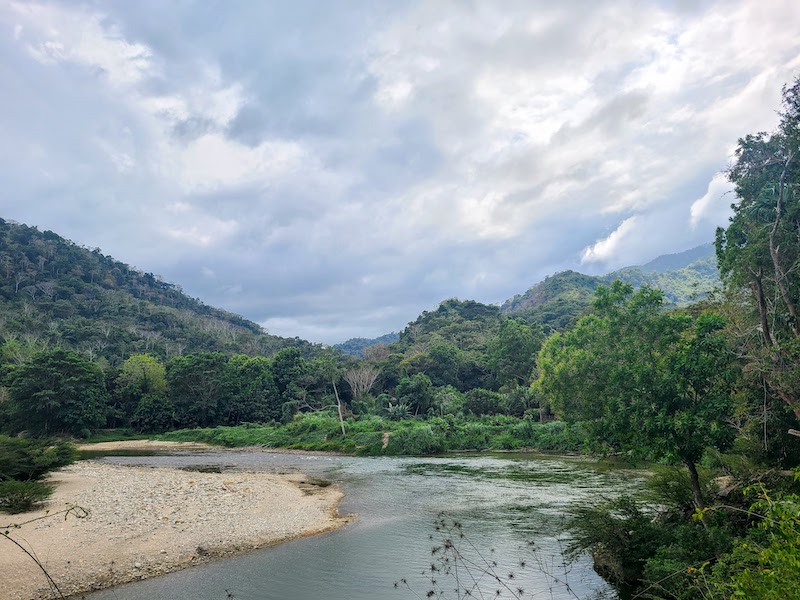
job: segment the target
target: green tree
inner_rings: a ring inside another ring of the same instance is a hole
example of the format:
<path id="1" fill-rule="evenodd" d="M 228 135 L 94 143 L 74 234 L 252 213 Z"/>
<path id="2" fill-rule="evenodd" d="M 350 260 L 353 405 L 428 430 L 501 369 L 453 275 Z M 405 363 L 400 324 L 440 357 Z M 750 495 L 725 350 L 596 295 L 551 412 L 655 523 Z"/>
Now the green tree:
<path id="1" fill-rule="evenodd" d="M 298 348 L 284 348 L 277 352 L 273 360 L 272 368 L 275 384 L 282 404 L 289 402 L 295 402 L 299 400 L 305 400 L 306 393 L 304 385 L 310 371 L 308 361 L 303 358 Z"/>
<path id="2" fill-rule="evenodd" d="M 529 325 L 520 319 L 510 319 L 503 322 L 496 337 L 490 341 L 487 354 L 488 364 L 500 384 L 508 389 L 528 384 L 535 364 L 536 358 L 545 337 L 540 326 Z"/>
<path id="3" fill-rule="evenodd" d="M 800 78 L 790 87 L 784 89 L 780 124 L 775 132 L 749 135 L 739 140 L 735 161 L 728 172 L 728 178 L 735 186 L 737 201 L 733 206 L 734 213 L 726 229 L 718 228 L 716 243 L 719 268 L 726 287 L 729 291 L 748 290 L 751 297 L 752 314 L 749 327 L 742 328 L 741 342 L 752 371 L 760 373 L 776 396 L 780 397 L 800 419 L 800 318 L 797 313 L 800 291 L 800 156 Z"/>
<path id="4" fill-rule="evenodd" d="M 57 433 L 70 433 L 76 435 L 85 435 L 104 424 L 108 399 L 103 373 L 99 366 L 76 353 L 60 349 L 37 354 L 32 361 L 16 369 L 12 374 L 9 388 L 12 417 L 18 430 L 25 429 L 36 435 L 49 435 Z"/>
<path id="5" fill-rule="evenodd" d="M 696 466 L 706 448 L 726 449 L 733 440 L 733 429 L 725 422 L 733 408 L 732 387 L 737 374 L 732 353 L 723 332 L 724 321 L 715 314 L 702 314 L 695 319 L 686 314 L 666 313 L 662 310 L 663 299 L 660 291 L 644 288 L 634 294 L 631 286 L 616 282 L 609 288 L 598 288 L 594 306 L 595 314 L 582 318 L 573 330 L 552 336 L 545 344 L 540 354 L 537 386 L 558 413 L 567 419 L 587 421 L 594 437 L 617 449 L 650 457 L 682 462 L 689 471 L 694 503 L 701 511 L 705 506 Z"/>
<path id="6" fill-rule="evenodd" d="M 337 386 L 343 375 L 343 369 L 339 364 L 337 356 L 332 353 L 327 353 L 317 358 L 315 362 L 315 371 L 319 374 L 320 378 L 323 382 L 323 389 L 329 383 L 333 390 L 336 402 L 336 406 L 341 429 L 343 437 L 346 433 L 345 426 L 345 406 Z"/>
<path id="7" fill-rule="evenodd" d="M 430 379 L 427 375 L 420 373 L 415 374 L 415 375 L 401 379 L 396 388 L 396 393 L 400 404 L 407 404 L 415 415 L 425 415 L 434 402 L 434 388 Z"/>
<path id="8" fill-rule="evenodd" d="M 149 354 L 136 354 L 125 360 L 115 381 L 116 385 L 113 395 L 112 419 L 128 422 L 136 411 L 141 400 L 146 395 L 165 397 L 167 390 L 166 369 L 159 359 Z"/>
<path id="9" fill-rule="evenodd" d="M 440 341 L 432 344 L 427 351 L 415 354 L 402 361 L 401 366 L 408 376 L 419 373 L 423 373 L 430 378 L 433 385 L 438 387 L 451 385 L 459 388 L 459 373 L 463 358 L 461 351 L 452 344 Z"/>
<path id="10" fill-rule="evenodd" d="M 237 424 L 243 421 L 248 422 L 262 422 L 281 419 L 282 413 L 282 403 L 272 369 L 272 361 L 264 357 L 250 357 L 246 355 L 235 355 L 229 361 L 229 368 L 232 386 L 231 400 L 228 409 L 227 421 L 232 424 Z"/>
<path id="11" fill-rule="evenodd" d="M 169 363 L 167 369 L 167 380 L 169 388 L 169 396 L 175 407 L 175 419 L 180 427 L 203 427 L 217 424 L 219 419 L 226 415 L 231 389 L 226 357 L 220 353 L 197 353 L 173 358 Z"/>
<path id="12" fill-rule="evenodd" d="M 502 410 L 501 405 L 502 395 L 496 392 L 480 388 L 476 388 L 468 391 L 464 395 L 464 410 L 472 413 L 477 416 L 499 414 Z"/>
<path id="13" fill-rule="evenodd" d="M 171 399 L 163 394 L 144 394 L 139 400 L 133 414 L 130 419 L 131 425 L 141 432 L 163 432 L 172 428 L 175 423 L 176 413 L 175 406 Z"/>

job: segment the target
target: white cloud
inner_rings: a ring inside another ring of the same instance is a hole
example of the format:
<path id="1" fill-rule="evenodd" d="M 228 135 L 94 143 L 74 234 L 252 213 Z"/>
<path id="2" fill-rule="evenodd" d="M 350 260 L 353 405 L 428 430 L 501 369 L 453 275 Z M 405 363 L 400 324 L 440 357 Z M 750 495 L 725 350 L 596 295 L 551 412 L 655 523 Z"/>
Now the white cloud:
<path id="1" fill-rule="evenodd" d="M 180 221 L 164 227 L 164 233 L 175 240 L 196 246 L 203 247 L 219 246 L 240 230 L 240 224 L 234 220 L 225 220 L 201 214 L 194 217 L 190 223 Z"/>
<path id="2" fill-rule="evenodd" d="M 15 28 L 15 40 L 24 40 L 31 56 L 43 64 L 56 64 L 66 62 L 82 65 L 103 75 L 113 86 L 128 86 L 139 82 L 146 77 L 153 74 L 156 69 L 151 50 L 144 44 L 127 42 L 116 27 L 106 24 L 102 14 L 92 13 L 81 7 L 68 7 L 55 4 L 21 3 L 13 2 L 8 6 L 26 23 L 24 27 L 19 23 Z"/>
<path id="3" fill-rule="evenodd" d="M 631 236 L 637 224 L 638 219 L 635 215 L 624 220 L 610 235 L 603 239 L 599 240 L 594 244 L 585 248 L 582 253 L 581 258 L 581 263 L 604 262 L 613 259 L 627 239 Z"/>
<path id="4" fill-rule="evenodd" d="M 713 225 L 723 222 L 725 217 L 730 215 L 731 211 L 729 207 L 734 198 L 730 195 L 733 190 L 733 186 L 728 180 L 724 173 L 718 173 L 710 181 L 705 194 L 693 202 L 690 208 L 690 225 L 694 228 L 698 226 L 701 221 L 710 221 Z"/>
<path id="5" fill-rule="evenodd" d="M 110 93 L 118 95 L 140 126 L 149 128 L 149 144 L 138 150 L 148 155 L 138 157 L 122 135 L 112 134 L 96 141 L 119 172 L 128 172 L 138 165 L 152 164 L 152 171 L 168 185 L 176 177 L 184 194 L 215 192 L 227 188 L 235 189 L 250 185 L 266 185 L 275 177 L 296 168 L 301 158 L 310 158 L 298 142 L 270 139 L 252 148 L 227 138 L 224 131 L 248 99 L 241 82 L 226 81 L 217 65 L 206 64 L 198 70 L 195 80 L 181 86 L 163 79 L 158 64 L 162 61 L 148 45 L 125 39 L 117 25 L 104 15 L 76 6 L 31 3 L 21 4 L 13 3 L 12 7 L 17 17 L 26 19 L 23 38 L 30 53 L 37 60 L 47 65 L 78 64 L 103 74 L 110 86 Z M 207 124 L 211 131 L 187 142 L 175 137 L 174 128 L 193 120 Z M 148 78 L 161 78 L 163 84 L 174 89 L 169 93 L 153 94 L 149 87 L 140 85 Z M 197 234 L 194 226 L 184 238 L 203 241 L 207 237 Z"/>
<path id="6" fill-rule="evenodd" d="M 265 142 L 253 148 L 231 140 L 220 134 L 206 134 L 182 147 L 172 147 L 167 151 L 174 153 L 179 164 L 178 177 L 186 193 L 205 193 L 217 191 L 225 187 L 245 186 L 265 182 L 288 171 L 297 170 L 303 162 L 304 154 L 302 147 L 298 144 L 290 142 Z"/>

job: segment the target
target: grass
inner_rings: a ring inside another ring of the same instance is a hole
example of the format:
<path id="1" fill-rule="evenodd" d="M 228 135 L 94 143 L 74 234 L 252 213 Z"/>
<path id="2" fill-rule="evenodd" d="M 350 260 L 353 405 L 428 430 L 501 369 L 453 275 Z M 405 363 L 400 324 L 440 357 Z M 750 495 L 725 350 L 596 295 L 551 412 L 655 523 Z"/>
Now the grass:
<path id="1" fill-rule="evenodd" d="M 92 443 L 111 442 L 135 440 L 152 439 L 153 434 L 139 433 L 132 429 L 122 428 L 120 429 L 114 429 L 100 430 L 91 436 L 80 440 L 81 444 Z"/>
<path id="2" fill-rule="evenodd" d="M 585 447 L 585 435 L 580 425 L 569 426 L 562 422 L 539 423 L 535 421 L 505 416 L 473 418 L 451 416 L 394 421 L 372 416 L 346 422 L 347 434 L 342 436 L 338 420 L 335 416 L 327 413 L 308 413 L 299 415 L 289 424 L 246 424 L 238 426 L 173 431 L 157 436 L 161 440 L 201 442 L 229 447 L 255 446 L 320 451 L 330 451 L 369 456 L 388 455 L 424 455 L 458 451 L 509 450 L 531 449 L 546 452 L 582 452 Z"/>

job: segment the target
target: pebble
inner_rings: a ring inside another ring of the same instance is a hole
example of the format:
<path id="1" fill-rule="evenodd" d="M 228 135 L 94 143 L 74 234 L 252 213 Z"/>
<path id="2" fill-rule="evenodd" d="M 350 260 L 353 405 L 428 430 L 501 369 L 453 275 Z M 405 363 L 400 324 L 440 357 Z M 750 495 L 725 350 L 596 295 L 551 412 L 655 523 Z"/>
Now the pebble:
<path id="1" fill-rule="evenodd" d="M 90 515 L 84 519 L 45 519 L 30 525 L 56 544 L 70 546 L 63 551 L 72 560 L 49 560 L 48 570 L 67 596 L 165 573 L 220 557 L 339 527 L 348 521 L 336 515 L 336 507 L 343 494 L 333 486 L 308 492 L 298 486 L 302 476 L 244 472 L 200 473 L 176 469 L 121 466 L 95 461 L 81 461 L 54 474 L 55 481 L 63 473 L 94 482 L 60 500 L 86 508 Z M 27 600 L 50 597 L 43 588 L 33 593 L 29 584 L 16 589 L 0 591 L 0 600 Z M 0 578 L 3 574 L 3 559 L 0 555 Z M 26 577 L 12 578 L 24 585 Z M 61 506 L 50 506 L 51 511 L 61 510 Z"/>

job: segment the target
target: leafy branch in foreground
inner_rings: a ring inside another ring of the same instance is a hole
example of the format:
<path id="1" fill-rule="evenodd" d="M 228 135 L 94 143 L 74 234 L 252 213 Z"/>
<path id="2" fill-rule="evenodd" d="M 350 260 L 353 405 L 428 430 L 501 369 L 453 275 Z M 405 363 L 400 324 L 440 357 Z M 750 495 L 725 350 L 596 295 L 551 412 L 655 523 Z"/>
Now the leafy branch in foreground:
<path id="1" fill-rule="evenodd" d="M 418 598 L 432 598 L 441 600 L 451 598 L 459 600 L 499 598 L 533 598 L 545 596 L 551 598 L 580 598 L 569 583 L 569 565 L 563 561 L 559 564 L 543 559 L 532 541 L 527 544 L 521 557 L 513 568 L 501 565 L 494 555 L 494 549 L 487 551 L 474 544 L 464 532 L 462 523 L 440 512 L 435 523 L 435 533 L 430 536 L 433 545 L 431 549 L 431 563 L 422 573 L 425 583 L 425 592 L 419 593 L 405 577 L 394 583 L 394 588 L 405 588 Z M 537 576 L 537 591 L 526 591 L 525 583 L 531 575 Z"/>
<path id="2" fill-rule="evenodd" d="M 56 594 L 59 599 L 66 599 L 55 581 L 45 568 L 33 549 L 28 549 L 19 541 L 12 537 L 11 532 L 31 523 L 63 514 L 65 520 L 71 515 L 80 519 L 88 517 L 90 511 L 77 505 L 69 505 L 66 509 L 54 513 L 50 513 L 19 523 L 12 523 L 0 527 L 0 535 L 14 545 L 31 559 L 43 573 L 51 590 Z"/>

